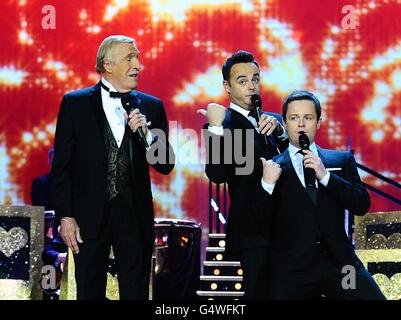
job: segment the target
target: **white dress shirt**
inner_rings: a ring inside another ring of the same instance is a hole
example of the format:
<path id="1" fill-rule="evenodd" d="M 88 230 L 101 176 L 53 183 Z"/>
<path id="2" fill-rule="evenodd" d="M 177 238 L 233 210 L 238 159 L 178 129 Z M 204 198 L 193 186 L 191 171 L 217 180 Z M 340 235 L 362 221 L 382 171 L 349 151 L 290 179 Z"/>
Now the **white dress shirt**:
<path id="1" fill-rule="evenodd" d="M 109 92 L 101 86 L 101 93 L 103 109 L 105 113 L 107 120 L 112 132 L 118 147 L 120 147 L 124 136 L 125 128 L 127 121 L 124 116 L 126 112 L 122 106 L 121 102 L 121 98 L 111 98 Z M 111 92 L 118 92 L 113 86 L 110 82 L 103 78 L 101 80 L 104 85 L 108 87 Z M 150 130 L 147 130 L 147 134 L 146 139 L 149 145 L 151 144 L 153 138 Z"/>
<path id="2" fill-rule="evenodd" d="M 296 147 L 290 144 L 288 149 L 292 164 L 299 179 L 304 188 L 305 187 L 303 163 L 303 155 L 297 152 L 302 149 Z M 262 177 L 262 187 L 270 194 L 272 194 L 274 189 L 275 184 L 269 184 L 265 182 Z M 326 187 L 328 184 L 331 172 L 327 171 L 325 176 L 318 182 Z M 313 142 L 310 146 L 310 150 L 316 155 L 318 155 L 316 144 Z M 318 189 L 318 184 L 316 180 L 316 186 Z"/>
<path id="3" fill-rule="evenodd" d="M 249 116 L 250 111 L 243 108 L 237 105 L 232 102 L 230 102 L 230 104 L 229 108 L 235 110 L 249 120 L 253 125 L 258 133 L 261 131 L 258 127 L 257 129 L 257 123 L 255 118 L 251 116 Z M 219 135 L 223 135 L 224 130 L 222 125 L 218 126 L 208 126 L 208 131 L 214 134 Z M 288 136 L 286 131 L 283 127 L 279 121 L 278 124 L 283 130 L 283 134 L 278 137 L 281 140 L 286 140 Z"/>

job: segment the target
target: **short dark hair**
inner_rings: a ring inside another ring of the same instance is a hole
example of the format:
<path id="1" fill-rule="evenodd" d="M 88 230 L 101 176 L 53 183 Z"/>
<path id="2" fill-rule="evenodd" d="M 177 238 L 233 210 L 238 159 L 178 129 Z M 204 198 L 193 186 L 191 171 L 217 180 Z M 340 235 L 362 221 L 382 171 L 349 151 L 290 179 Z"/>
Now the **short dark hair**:
<path id="1" fill-rule="evenodd" d="M 239 50 L 234 54 L 226 60 L 222 68 L 223 79 L 227 81 L 229 81 L 230 77 L 230 72 L 233 65 L 240 63 L 253 63 L 259 68 L 258 64 L 251 53 L 243 50 Z"/>
<path id="2" fill-rule="evenodd" d="M 317 118 L 319 120 L 321 116 L 321 107 L 320 102 L 316 96 L 312 93 L 306 90 L 296 90 L 292 92 L 285 98 L 283 105 L 282 110 L 283 121 L 285 121 L 288 108 L 288 106 L 291 102 L 301 100 L 309 100 L 313 102 L 315 107 Z"/>

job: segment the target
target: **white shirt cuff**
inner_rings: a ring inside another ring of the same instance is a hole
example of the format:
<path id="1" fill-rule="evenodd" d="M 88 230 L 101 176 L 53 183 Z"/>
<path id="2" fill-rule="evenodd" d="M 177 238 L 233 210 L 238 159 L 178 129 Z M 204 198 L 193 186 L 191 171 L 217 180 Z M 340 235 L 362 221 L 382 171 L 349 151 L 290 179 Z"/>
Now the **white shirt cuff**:
<path id="1" fill-rule="evenodd" d="M 323 179 L 322 179 L 318 182 L 320 183 L 324 186 L 327 187 L 329 180 L 330 176 L 330 172 L 328 170 L 327 172 Z"/>
<path id="2" fill-rule="evenodd" d="M 153 136 L 150 130 L 148 128 L 147 132 L 146 139 L 149 146 L 150 146 L 153 140 Z"/>
<path id="3" fill-rule="evenodd" d="M 278 135 L 278 139 L 280 139 L 282 141 L 286 140 L 287 138 L 288 140 L 288 136 L 287 132 L 284 127 L 279 121 L 278 124 L 281 128 L 282 128 L 283 132 L 279 137 Z"/>
<path id="4" fill-rule="evenodd" d="M 275 186 L 275 182 L 274 184 L 269 184 L 264 181 L 262 177 L 261 182 L 263 189 L 271 195 L 273 192 Z"/>
<path id="5" fill-rule="evenodd" d="M 208 131 L 216 135 L 222 136 L 224 134 L 224 130 L 222 125 L 218 126 L 208 126 Z"/>

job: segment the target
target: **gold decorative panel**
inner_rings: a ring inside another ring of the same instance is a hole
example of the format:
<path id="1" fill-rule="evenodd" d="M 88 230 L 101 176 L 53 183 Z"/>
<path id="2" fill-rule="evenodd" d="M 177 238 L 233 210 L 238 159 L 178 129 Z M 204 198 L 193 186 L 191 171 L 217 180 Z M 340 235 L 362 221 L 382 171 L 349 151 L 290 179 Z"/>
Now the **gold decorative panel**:
<path id="1" fill-rule="evenodd" d="M 400 231 L 401 223 L 401 210 L 394 212 L 385 212 L 371 213 L 361 217 L 355 216 L 355 234 L 354 234 L 356 253 L 376 281 L 386 298 L 390 300 L 401 300 L 401 235 Z"/>
<path id="2" fill-rule="evenodd" d="M 369 270 L 368 265 L 370 263 L 393 263 L 401 266 L 401 249 L 372 249 L 370 250 L 356 250 L 356 253 L 361 260 L 368 271 L 370 271 L 373 277 L 379 286 L 386 298 L 390 300 L 401 300 L 401 273 L 396 273 L 389 276 L 382 273 L 373 273 Z"/>
<path id="3" fill-rule="evenodd" d="M 0 205 L 0 300 L 19 300 L 42 299 L 42 291 L 40 286 L 41 280 L 43 243 L 44 235 L 44 208 L 31 206 L 10 206 Z"/>
<path id="4" fill-rule="evenodd" d="M 401 224 L 401 211 L 396 211 L 394 212 L 386 212 L 370 213 L 364 216 L 355 216 L 355 232 L 354 236 L 355 242 L 355 249 L 401 249 L 401 233 L 398 231 L 390 235 L 385 235 L 378 233 L 373 235 L 368 238 L 367 231 L 368 226 L 375 225 L 387 225 L 388 228 L 393 224 Z"/>

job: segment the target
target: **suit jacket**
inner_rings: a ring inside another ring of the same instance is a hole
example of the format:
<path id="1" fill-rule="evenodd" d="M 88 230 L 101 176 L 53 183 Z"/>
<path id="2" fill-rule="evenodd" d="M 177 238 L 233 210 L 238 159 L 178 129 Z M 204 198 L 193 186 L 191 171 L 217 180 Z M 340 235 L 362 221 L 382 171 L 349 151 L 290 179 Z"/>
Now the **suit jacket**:
<path id="1" fill-rule="evenodd" d="M 227 228 L 226 243 L 226 250 L 232 254 L 244 249 L 270 246 L 270 240 L 271 214 L 262 207 L 265 196 L 265 192 L 261 186 L 262 168 L 260 157 L 270 159 L 279 153 L 277 149 L 285 150 L 288 145 L 287 141 L 283 142 L 278 139 L 269 138 L 269 145 L 265 145 L 263 136 L 258 134 L 251 122 L 241 114 L 232 109 L 228 109 L 223 125 L 226 133 L 221 137 L 211 134 L 212 139 L 211 146 L 206 140 L 207 161 L 205 173 L 213 183 L 227 183 L 230 200 L 230 205 Z M 245 153 L 246 148 L 246 136 L 247 132 L 252 134 L 248 146 L 253 153 L 247 155 L 248 164 L 242 164 L 237 155 Z M 239 174 L 239 170 L 245 169 L 250 163 L 254 169 L 248 174 Z M 233 163 L 223 163 L 225 150 L 231 157 Z M 213 156 L 216 151 L 220 153 L 218 162 L 213 164 Z M 277 118 L 281 122 L 281 116 L 274 113 L 269 113 Z M 216 148 L 216 141 L 220 141 L 220 148 Z"/>
<path id="2" fill-rule="evenodd" d="M 101 226 L 104 205 L 106 200 L 107 166 L 107 156 L 104 136 L 107 119 L 102 106 L 100 81 L 97 85 L 65 94 L 62 100 L 58 116 L 55 140 L 55 154 L 52 167 L 53 183 L 53 202 L 57 217 L 75 217 L 80 228 L 83 238 L 96 238 Z M 130 131 L 129 147 L 132 170 L 133 192 L 132 196 L 139 226 L 145 241 L 154 243 L 154 216 L 149 169 L 149 165 L 146 158 L 146 151 L 137 134 Z M 160 99 L 138 91 L 132 91 L 133 101 L 137 101 L 137 106 L 151 124 L 150 129 L 162 129 L 166 137 L 161 137 L 153 144 L 148 152 L 152 152 L 157 148 L 158 152 L 166 155 L 168 162 L 151 164 L 153 168 L 160 173 L 167 174 L 171 172 L 174 166 L 174 153 L 168 142 L 168 125 L 165 110 Z M 126 130 L 130 130 L 127 126 Z"/>
<path id="3" fill-rule="evenodd" d="M 52 210 L 53 208 L 51 201 L 51 186 L 50 173 L 45 174 L 45 175 L 37 177 L 32 181 L 31 192 L 31 201 L 33 206 L 41 206 L 45 207 L 45 210 Z"/>
<path id="4" fill-rule="evenodd" d="M 274 239 L 274 257 L 280 268 L 286 268 L 292 270 L 305 268 L 309 265 L 318 250 L 317 241 L 322 241 L 325 245 L 338 266 L 351 265 L 361 268 L 362 264 L 355 254 L 351 243 L 346 234 L 344 224 L 344 213 L 345 209 L 349 210 L 350 214 L 363 215 L 367 212 L 370 206 L 370 197 L 359 177 L 355 161 L 351 152 L 328 150 L 317 147 L 319 156 L 325 166 L 330 172 L 330 177 L 327 187 L 318 183 L 318 197 L 316 207 L 309 197 L 306 190 L 301 183 L 293 167 L 288 150 L 273 159 L 281 166 L 282 172 L 271 196 L 266 192 L 267 206 L 273 207 L 275 215 Z"/>

